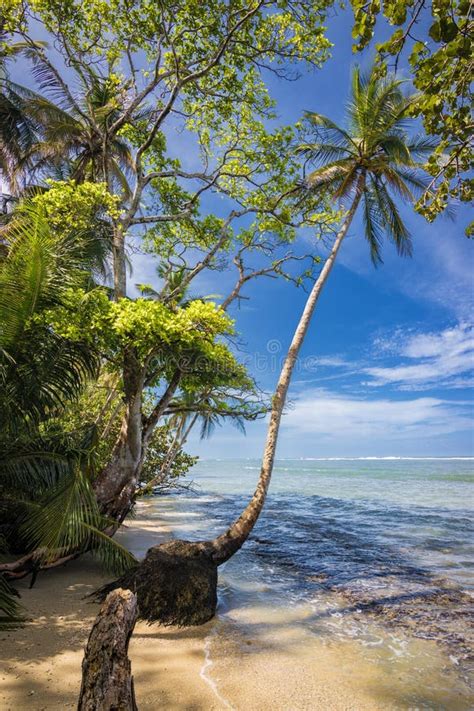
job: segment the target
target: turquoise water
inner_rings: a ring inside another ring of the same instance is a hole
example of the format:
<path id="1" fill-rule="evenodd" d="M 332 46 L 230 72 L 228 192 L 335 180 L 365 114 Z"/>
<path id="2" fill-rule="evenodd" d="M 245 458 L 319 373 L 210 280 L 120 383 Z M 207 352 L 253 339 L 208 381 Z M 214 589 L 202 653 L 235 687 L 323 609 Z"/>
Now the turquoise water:
<path id="1" fill-rule="evenodd" d="M 465 588 L 474 588 L 474 459 L 453 458 L 449 459 L 373 460 L 279 460 L 275 466 L 267 504 L 252 538 L 267 537 L 273 554 L 281 558 L 287 556 L 313 573 L 323 571 L 336 577 L 352 575 L 366 567 L 372 572 L 387 564 L 419 568 L 434 575 L 445 576 Z M 182 503 L 193 514 L 202 514 L 197 536 L 216 533 L 228 524 L 240 511 L 252 493 L 259 475 L 259 462 L 248 460 L 200 461 L 191 474 L 198 494 L 194 496 L 184 495 Z"/>
<path id="2" fill-rule="evenodd" d="M 387 678 L 394 663 L 408 662 L 408 682 L 416 687 L 415 671 L 426 670 L 431 652 L 414 651 L 411 639 L 435 641 L 466 683 L 472 671 L 472 618 L 468 595 L 474 591 L 474 524 L 473 520 L 474 460 L 462 458 L 426 459 L 355 460 L 277 460 L 267 502 L 253 533 L 240 552 L 220 569 L 220 619 L 237 622 L 245 609 L 264 609 L 281 610 L 283 617 L 291 609 L 308 609 L 300 626 L 320 639 L 354 642 L 374 664 L 387 664 Z M 259 476 L 259 461 L 250 460 L 200 461 L 192 472 L 195 493 L 187 491 L 153 498 L 152 515 L 168 524 L 175 536 L 190 540 L 209 538 L 223 531 L 241 511 L 252 494 Z M 452 690 L 452 683 L 437 674 L 425 674 L 435 699 L 442 689 Z M 253 617 L 252 630 L 258 627 L 258 616 Z M 471 708 L 467 700 L 458 708 Z M 437 708 L 456 707 L 441 703 Z"/>

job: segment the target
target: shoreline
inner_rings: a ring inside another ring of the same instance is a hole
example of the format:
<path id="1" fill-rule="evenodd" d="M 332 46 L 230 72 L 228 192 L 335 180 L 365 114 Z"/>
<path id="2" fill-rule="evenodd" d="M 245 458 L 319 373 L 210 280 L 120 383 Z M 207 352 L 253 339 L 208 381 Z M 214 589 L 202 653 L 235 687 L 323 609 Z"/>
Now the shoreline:
<path id="1" fill-rule="evenodd" d="M 413 640 L 411 653 L 424 660 L 425 667 L 413 676 L 413 656 L 396 662 L 390 656 L 375 663 L 371 650 L 349 640 L 343 641 L 313 632 L 311 628 L 318 616 L 310 604 L 277 607 L 265 602 L 265 590 L 255 597 L 251 592 L 243 599 L 224 588 L 216 618 L 201 627 L 183 629 L 138 623 L 131 640 L 129 654 L 131 660 L 139 711 L 163 708 L 172 711 L 219 711 L 224 708 L 244 711 L 380 711 L 421 707 L 468 711 L 474 701 L 455 673 L 447 668 L 449 660 L 433 641 Z M 76 708 L 80 684 L 82 652 L 99 605 L 83 598 L 107 580 L 97 561 L 86 556 L 64 567 L 41 575 L 33 589 L 28 590 L 28 580 L 17 583 L 23 602 L 34 619 L 22 628 L 0 633 L 4 661 L 0 667 L 0 707 L 6 711 L 44 711 Z M 119 535 L 140 557 L 148 547 L 171 535 L 169 528 L 153 512 L 153 502 L 141 502 L 136 516 Z M 442 672 L 449 683 L 441 698 L 429 690 L 430 681 Z M 409 673 L 411 682 L 399 681 Z"/>

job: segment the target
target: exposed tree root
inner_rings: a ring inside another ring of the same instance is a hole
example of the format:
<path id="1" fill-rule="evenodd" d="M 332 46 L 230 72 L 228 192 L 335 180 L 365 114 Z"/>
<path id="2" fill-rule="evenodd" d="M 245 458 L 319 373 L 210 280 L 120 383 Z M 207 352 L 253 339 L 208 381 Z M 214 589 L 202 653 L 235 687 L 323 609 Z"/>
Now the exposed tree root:
<path id="1" fill-rule="evenodd" d="M 210 553 L 203 544 L 178 540 L 174 540 L 149 549 L 144 560 L 136 567 L 128 571 L 119 579 L 97 591 L 93 596 L 102 601 L 110 591 L 119 587 L 131 590 L 137 595 L 140 618 L 152 623 L 157 622 L 167 625 L 189 626 L 203 624 L 214 616 L 217 603 L 217 566 L 213 561 Z"/>

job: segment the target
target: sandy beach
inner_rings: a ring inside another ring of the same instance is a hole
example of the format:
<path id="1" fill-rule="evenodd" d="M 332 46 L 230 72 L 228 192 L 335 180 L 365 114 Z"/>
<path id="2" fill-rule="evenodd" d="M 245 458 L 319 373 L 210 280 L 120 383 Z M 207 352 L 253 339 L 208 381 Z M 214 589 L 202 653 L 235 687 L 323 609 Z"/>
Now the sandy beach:
<path id="1" fill-rule="evenodd" d="M 243 639 L 231 634 L 218 640 L 215 623 L 211 622 L 202 627 L 184 630 L 137 624 L 129 649 L 139 709 L 164 709 L 198 711 L 224 709 L 329 709 L 340 710 L 401 708 L 394 700 L 378 698 L 380 681 L 371 669 L 352 657 L 350 650 L 339 650 L 321 646 L 317 655 L 314 645 L 304 646 L 299 635 L 291 634 L 291 628 L 283 628 L 277 644 L 270 633 Z M 19 584 L 24 601 L 35 620 L 23 628 L 1 633 L 2 660 L 0 679 L 0 707 L 6 711 L 29 709 L 36 711 L 75 708 L 80 684 L 80 672 L 83 648 L 98 606 L 82 599 L 105 579 L 94 561 L 82 561 L 42 577 L 32 591 Z"/>
<path id="2" fill-rule="evenodd" d="M 435 675 L 446 667 L 446 658 L 433 642 L 415 641 L 424 657 L 430 659 L 430 667 L 422 669 L 418 678 L 411 673 L 412 689 L 402 679 L 399 666 L 396 674 L 391 673 L 390 663 L 375 665 L 362 655 L 357 645 L 319 638 L 305 629 L 304 622 L 313 613 L 302 605 L 285 612 L 266 607 L 244 605 L 198 628 L 180 629 L 138 624 L 129 646 L 138 705 L 141 710 L 157 709 L 207 711 L 223 709 L 289 711 L 311 710 L 358 711 L 410 708 L 410 694 L 428 688 L 427 675 Z M 80 685 L 83 649 L 98 606 L 83 598 L 106 579 L 97 562 L 84 558 L 40 577 L 31 591 L 26 580 L 18 584 L 22 600 L 33 620 L 22 628 L 1 632 L 0 707 L 6 711 L 23 710 L 75 709 Z M 123 535 L 141 549 L 161 540 L 167 532 L 152 519 L 146 519 L 146 508 Z M 450 709 L 469 709 L 468 692 L 453 675 L 440 707 Z M 423 708 L 439 708 L 439 695 L 435 701 L 427 689 Z"/>

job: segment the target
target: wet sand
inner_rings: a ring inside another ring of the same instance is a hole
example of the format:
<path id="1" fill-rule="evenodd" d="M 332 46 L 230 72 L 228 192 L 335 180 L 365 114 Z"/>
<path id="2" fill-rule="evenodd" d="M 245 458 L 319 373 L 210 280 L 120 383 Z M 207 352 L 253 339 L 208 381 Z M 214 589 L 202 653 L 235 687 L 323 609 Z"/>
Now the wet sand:
<path id="1" fill-rule="evenodd" d="M 362 653 L 359 644 L 317 637 L 305 624 L 315 612 L 302 605 L 285 611 L 250 604 L 227 611 L 205 626 L 185 630 L 138 624 L 129 647 L 138 705 L 141 711 L 156 709 L 207 711 L 226 709 L 257 711 L 356 711 L 427 708 L 466 711 L 474 706 L 474 698 L 453 670 L 447 670 L 449 660 L 434 642 L 413 640 L 413 653 L 405 662 L 394 667 L 390 659 L 374 661 Z M 18 584 L 24 604 L 34 620 L 21 629 L 1 632 L 0 707 L 3 711 L 65 709 L 76 708 L 83 648 L 98 606 L 82 598 L 106 580 L 96 561 L 84 558 L 65 567 L 40 576 L 34 588 L 30 591 L 25 580 Z M 165 531 L 153 520 L 142 516 L 132 522 L 124 537 L 133 540 L 135 550 L 142 550 L 164 538 Z M 430 693 L 430 680 L 441 673 L 445 676 L 444 690 Z M 414 658 L 423 660 L 419 670 L 413 670 Z"/>

